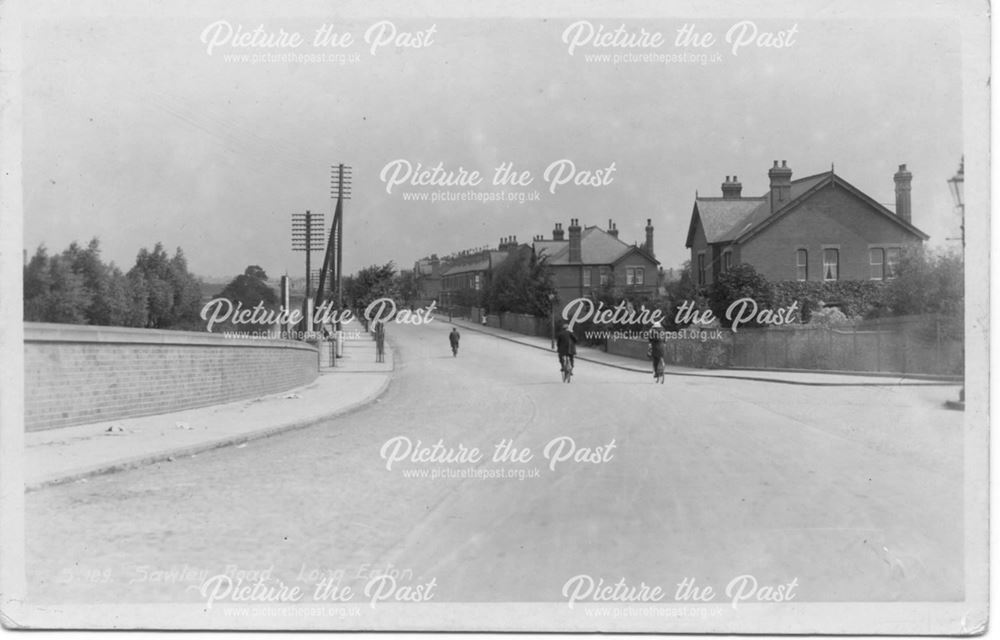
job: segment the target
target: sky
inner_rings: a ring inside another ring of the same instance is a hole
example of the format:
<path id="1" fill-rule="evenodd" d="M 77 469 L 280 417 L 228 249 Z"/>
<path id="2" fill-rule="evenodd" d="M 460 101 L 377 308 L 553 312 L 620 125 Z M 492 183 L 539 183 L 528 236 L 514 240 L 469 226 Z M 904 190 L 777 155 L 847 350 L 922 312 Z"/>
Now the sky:
<path id="1" fill-rule="evenodd" d="M 290 251 L 290 214 L 318 210 L 331 222 L 330 166 L 341 162 L 353 166 L 353 196 L 344 206 L 344 272 L 391 261 L 407 269 L 420 257 L 497 244 L 506 235 L 524 242 L 574 218 L 604 228 L 612 218 L 625 242 L 642 242 L 647 218 L 655 227 L 655 252 L 664 267 L 678 267 L 689 255 L 684 245 L 695 193 L 718 196 L 725 176 L 738 175 L 747 196 L 764 194 L 773 160 L 786 160 L 795 178 L 830 170 L 892 209 L 895 171 L 904 162 L 913 174 L 913 223 L 931 236 L 931 245 L 956 245 L 960 225 L 947 184 L 963 156 L 960 34 L 948 21 L 756 16 L 752 13 L 709 19 L 692 14 L 658 18 L 573 16 L 509 18 L 298 15 L 289 9 L 287 15 L 223 12 L 213 15 L 144 18 L 133 15 L 34 17 L 23 26 L 23 146 L 24 246 L 30 256 L 41 243 L 52 252 L 98 236 L 105 258 L 128 270 L 140 249 L 161 241 L 170 252 L 181 246 L 194 273 L 209 277 L 232 276 L 257 263 L 271 275 L 304 275 L 304 255 Z M 480 172 L 483 182 L 475 187 L 386 184 L 385 168 L 394 164 Z M 626 48 L 581 43 L 571 54 L 564 33 L 580 20 L 609 32 L 623 26 L 636 39 Z M 299 47 L 233 46 L 225 27 L 301 34 Z M 725 34 L 743 20 L 785 47 L 742 46 L 734 52 Z M 528 186 L 493 186 L 494 171 L 504 162 L 533 176 Z M 552 185 L 544 176 L 550 164 L 570 160 L 583 184 Z M 677 46 L 673 38 L 685 23 L 716 38 L 708 47 Z M 602 56 L 705 54 L 702 61 L 599 60 Z M 373 51 L 364 34 L 385 18 L 397 37 Z M 522 194 L 526 201 L 415 201 L 415 197 L 455 197 L 471 191 L 485 198 Z M 316 47 L 312 36 L 328 23 L 347 47 Z M 327 55 L 325 61 L 260 61 L 260 55 Z M 660 47 L 641 47 L 642 33 L 663 35 Z M 233 59 L 231 55 L 257 56 L 257 61 Z"/>

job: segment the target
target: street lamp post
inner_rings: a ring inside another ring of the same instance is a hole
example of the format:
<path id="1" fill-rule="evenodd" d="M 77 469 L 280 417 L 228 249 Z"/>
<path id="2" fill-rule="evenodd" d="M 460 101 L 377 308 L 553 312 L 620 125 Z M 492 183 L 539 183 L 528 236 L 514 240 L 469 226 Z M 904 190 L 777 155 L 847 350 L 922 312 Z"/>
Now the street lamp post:
<path id="1" fill-rule="evenodd" d="M 961 224 L 960 228 L 961 232 L 962 256 L 964 262 L 965 245 L 964 196 L 964 155 L 956 174 L 947 181 L 954 201 L 956 210 L 960 213 Z M 964 410 L 965 406 L 965 388 L 964 384 L 959 395 L 959 401 L 947 401 L 945 406 L 951 409 Z"/>
<path id="2" fill-rule="evenodd" d="M 960 213 L 961 223 L 961 227 L 960 225 L 962 246 L 964 254 L 965 242 L 964 205 L 964 157 L 963 157 L 956 175 L 948 180 L 949 187 L 954 201 L 956 209 Z"/>

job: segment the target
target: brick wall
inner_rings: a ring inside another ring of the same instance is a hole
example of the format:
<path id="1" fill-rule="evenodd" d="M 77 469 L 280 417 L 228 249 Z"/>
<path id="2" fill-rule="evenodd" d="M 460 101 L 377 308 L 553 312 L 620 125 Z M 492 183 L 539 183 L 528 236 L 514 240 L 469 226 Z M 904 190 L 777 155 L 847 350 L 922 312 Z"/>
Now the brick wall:
<path id="1" fill-rule="evenodd" d="M 797 209 L 745 243 L 739 256 L 741 261 L 752 264 L 758 272 L 771 281 L 796 280 L 796 249 L 802 248 L 808 251 L 808 280 L 823 280 L 823 248 L 830 247 L 839 249 L 841 280 L 869 280 L 869 247 L 904 247 L 919 244 L 919 239 L 885 218 L 873 212 L 869 206 L 843 189 L 828 186 Z"/>
<path id="2" fill-rule="evenodd" d="M 279 392 L 313 382 L 319 373 L 316 347 L 300 342 L 280 340 L 233 340 L 206 333 L 35 323 L 24 323 L 25 398 L 25 428 L 30 431 L 169 412 Z"/>
<path id="3" fill-rule="evenodd" d="M 559 265 L 551 267 L 552 282 L 559 300 L 562 304 L 583 295 L 582 280 L 582 265 Z M 597 288 L 599 284 L 599 269 L 591 266 L 592 270 L 592 287 Z"/>

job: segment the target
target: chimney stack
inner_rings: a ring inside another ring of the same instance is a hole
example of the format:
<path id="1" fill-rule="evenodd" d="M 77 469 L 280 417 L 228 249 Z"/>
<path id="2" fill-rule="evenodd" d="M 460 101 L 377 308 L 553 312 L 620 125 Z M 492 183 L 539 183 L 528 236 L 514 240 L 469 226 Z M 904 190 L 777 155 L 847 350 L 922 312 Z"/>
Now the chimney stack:
<path id="1" fill-rule="evenodd" d="M 570 222 L 568 229 L 569 237 L 569 246 L 568 259 L 570 263 L 579 263 L 582 261 L 581 228 L 578 219 L 573 218 Z"/>
<path id="2" fill-rule="evenodd" d="M 618 231 L 613 221 L 609 218 L 608 229 L 608 234 L 616 238 L 618 237 Z"/>
<path id="3" fill-rule="evenodd" d="M 564 231 L 561 223 L 556 223 L 553 232 L 552 240 L 556 241 L 560 241 L 564 240 Z"/>
<path id="4" fill-rule="evenodd" d="M 912 173 L 907 170 L 906 164 L 900 164 L 897 172 L 894 176 L 896 203 L 896 215 L 907 222 L 911 222 L 911 198 L 910 194 L 911 190 Z"/>
<path id="5" fill-rule="evenodd" d="M 646 240 L 644 246 L 645 250 L 652 256 L 655 258 L 653 238 L 653 234 L 654 228 L 651 223 L 651 219 L 647 219 L 647 224 L 645 230 Z"/>
<path id="6" fill-rule="evenodd" d="M 737 176 L 733 175 L 731 181 L 729 176 L 726 176 L 726 180 L 722 185 L 723 198 L 727 200 L 740 199 L 741 197 L 742 184 L 738 180 Z"/>
<path id="7" fill-rule="evenodd" d="M 768 173 L 770 181 L 771 213 L 774 213 L 786 205 L 791 199 L 791 181 L 792 171 L 787 165 L 786 161 L 782 160 L 780 168 L 776 159 L 773 166 Z"/>

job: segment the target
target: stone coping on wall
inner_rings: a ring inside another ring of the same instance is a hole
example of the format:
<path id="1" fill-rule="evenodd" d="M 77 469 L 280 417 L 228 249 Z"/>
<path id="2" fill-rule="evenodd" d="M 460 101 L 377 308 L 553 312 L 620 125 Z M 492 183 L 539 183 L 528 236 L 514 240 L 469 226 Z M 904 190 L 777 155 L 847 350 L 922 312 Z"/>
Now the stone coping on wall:
<path id="1" fill-rule="evenodd" d="M 24 322 L 24 343 L 70 343 L 135 344 L 186 346 L 236 347 L 298 349 L 316 351 L 318 346 L 306 342 L 277 338 L 263 338 L 257 339 L 228 337 L 217 333 L 124 327 Z"/>

